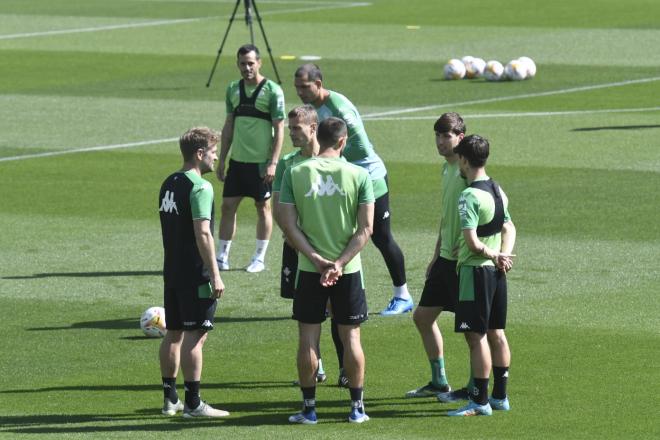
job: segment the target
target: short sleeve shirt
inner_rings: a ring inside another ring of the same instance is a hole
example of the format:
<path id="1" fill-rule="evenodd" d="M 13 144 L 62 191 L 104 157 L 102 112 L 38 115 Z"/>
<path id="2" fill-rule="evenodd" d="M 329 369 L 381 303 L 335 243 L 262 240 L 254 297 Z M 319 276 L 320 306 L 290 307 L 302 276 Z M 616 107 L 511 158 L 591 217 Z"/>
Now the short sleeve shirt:
<path id="1" fill-rule="evenodd" d="M 298 214 L 298 224 L 314 249 L 325 258 L 332 260 L 337 259 L 346 247 L 357 229 L 358 205 L 374 203 L 373 187 L 368 174 L 365 170 L 349 163 L 340 158 L 326 158 L 314 157 L 292 166 L 285 172 L 280 194 L 280 203 L 295 204 Z M 344 268 L 344 273 L 353 273 L 361 270 L 361 261 L 358 253 Z M 299 269 L 303 271 L 316 272 L 315 265 L 300 253 Z"/>
<path id="2" fill-rule="evenodd" d="M 495 211 L 495 202 L 490 193 L 476 188 L 468 187 L 461 192 L 458 203 L 458 208 L 462 230 L 469 229 L 475 229 L 479 226 L 488 223 L 493 219 Z M 468 247 L 464 239 L 463 234 L 459 235 L 459 253 L 458 266 L 464 265 L 473 266 L 494 265 L 491 259 L 472 253 Z M 479 237 L 482 242 L 491 249 L 499 252 L 501 248 L 501 232 L 493 235 L 485 237 Z M 505 223 L 511 220 L 508 210 L 508 198 L 504 192 L 500 187 L 504 208 L 504 221 Z M 488 180 L 488 177 L 484 177 L 477 180 Z"/>
<path id="3" fill-rule="evenodd" d="M 340 118 L 347 124 L 348 134 L 347 144 L 343 152 L 343 156 L 350 162 L 366 169 L 369 173 L 372 180 L 384 179 L 387 173 L 385 166 L 382 160 L 375 151 L 373 146 L 368 137 L 361 117 L 357 109 L 350 100 L 343 95 L 333 91 L 329 91 L 329 96 L 321 107 L 317 108 L 318 118 L 320 122 L 332 116 Z M 386 186 L 383 193 L 387 192 Z M 378 197 L 383 194 L 375 194 Z"/>
<path id="4" fill-rule="evenodd" d="M 230 152 L 231 159 L 242 162 L 253 163 L 266 163 L 270 158 L 273 139 L 273 130 L 272 121 L 254 117 L 242 116 L 234 118 L 234 124 L 233 137 Z M 270 114 L 272 120 L 282 120 L 285 116 L 285 106 L 282 88 L 275 82 L 267 80 L 255 101 L 255 105 L 258 110 Z M 240 81 L 236 80 L 230 83 L 226 91 L 225 101 L 227 114 L 233 113 L 240 103 Z M 245 84 L 245 91 L 247 96 L 251 96 L 258 86 Z"/>
<path id="5" fill-rule="evenodd" d="M 213 186 L 193 171 L 173 173 L 163 182 L 159 195 L 159 208 L 164 254 L 164 263 L 163 272 L 166 287 L 182 287 L 199 285 L 209 281 L 196 243 L 193 220 L 209 220 L 213 231 L 214 207 L 213 201 L 214 197 Z"/>
<path id="6" fill-rule="evenodd" d="M 285 171 L 291 166 L 304 160 L 308 159 L 309 157 L 303 155 L 301 150 L 297 150 L 286 155 L 279 160 L 277 164 L 276 169 L 274 180 L 272 186 L 272 192 L 280 192 L 282 182 Z"/>
<path id="7" fill-rule="evenodd" d="M 441 192 L 442 196 L 441 213 L 440 232 L 441 246 L 439 255 L 443 258 L 454 261 L 457 260 L 458 241 L 461 234 L 461 228 L 458 207 L 458 202 L 460 194 L 466 187 L 466 179 L 461 176 L 458 161 L 451 163 L 445 162 L 442 173 L 442 188 Z"/>

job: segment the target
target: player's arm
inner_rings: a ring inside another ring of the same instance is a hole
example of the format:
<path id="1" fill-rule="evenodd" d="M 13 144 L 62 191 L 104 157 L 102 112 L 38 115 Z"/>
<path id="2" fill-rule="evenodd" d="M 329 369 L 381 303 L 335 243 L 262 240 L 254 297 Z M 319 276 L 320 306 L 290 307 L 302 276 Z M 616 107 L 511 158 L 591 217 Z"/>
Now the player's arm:
<path id="1" fill-rule="evenodd" d="M 264 181 L 271 184 L 275 176 L 276 167 L 282 148 L 284 137 L 284 119 L 277 119 L 272 121 L 272 123 L 274 134 L 271 149 L 271 157 L 267 165 L 264 177 Z"/>
<path id="2" fill-rule="evenodd" d="M 441 247 L 441 225 L 438 233 L 438 237 L 435 245 L 433 257 L 428 265 L 425 273 L 425 277 L 428 278 L 431 271 L 432 266 L 434 265 L 439 255 Z"/>
<path id="3" fill-rule="evenodd" d="M 335 262 L 336 265 L 342 268 L 352 260 L 364 247 L 369 240 L 373 232 L 374 203 L 369 203 L 365 204 L 360 204 L 358 208 L 358 222 L 356 231 L 347 245 Z"/>
<path id="4" fill-rule="evenodd" d="M 284 230 L 280 216 L 279 192 L 279 191 L 272 193 L 272 214 L 274 219 L 276 223 L 280 228 L 282 230 Z"/>
<path id="5" fill-rule="evenodd" d="M 219 180 L 224 182 L 225 178 L 225 166 L 227 157 L 233 140 L 234 122 L 234 118 L 233 113 L 228 113 L 221 134 L 221 145 L 217 169 L 216 168 L 216 173 Z"/>
<path id="6" fill-rule="evenodd" d="M 500 256 L 496 264 L 500 269 L 506 272 L 512 268 L 512 254 L 516 238 L 516 229 L 511 219 L 503 224 L 501 235 L 501 249 Z"/>
<path id="7" fill-rule="evenodd" d="M 193 222 L 194 233 L 197 247 L 205 266 L 209 272 L 211 287 L 212 289 L 211 298 L 219 298 L 224 294 L 225 287 L 220 275 L 216 262 L 215 248 L 214 241 L 210 228 L 210 221 L 207 219 L 195 219 Z"/>
<path id="8" fill-rule="evenodd" d="M 324 258 L 314 249 L 298 226 L 298 215 L 297 210 L 294 204 L 284 203 L 279 203 L 279 216 L 282 228 L 286 236 L 288 243 L 308 258 L 315 266 L 319 273 L 323 273 L 326 268 L 333 265 L 332 262 Z"/>

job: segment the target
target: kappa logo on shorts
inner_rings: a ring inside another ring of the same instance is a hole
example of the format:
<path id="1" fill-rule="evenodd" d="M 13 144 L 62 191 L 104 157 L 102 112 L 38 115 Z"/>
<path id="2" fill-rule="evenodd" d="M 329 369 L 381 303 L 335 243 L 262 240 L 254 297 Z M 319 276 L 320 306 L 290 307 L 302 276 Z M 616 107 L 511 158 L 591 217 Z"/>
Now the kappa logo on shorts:
<path id="1" fill-rule="evenodd" d="M 384 220 L 390 217 L 390 215 L 389 211 L 385 211 L 385 213 L 383 215 L 382 219 Z"/>
<path id="2" fill-rule="evenodd" d="M 470 326 L 465 322 L 461 322 L 459 329 L 464 330 L 470 330 Z"/>
<path id="3" fill-rule="evenodd" d="M 161 203 L 159 210 L 160 211 L 168 213 L 172 213 L 174 210 L 178 216 L 179 213 L 176 204 L 174 200 L 174 191 L 170 192 L 170 190 L 166 191 Z"/>
<path id="4" fill-rule="evenodd" d="M 331 175 L 327 175 L 324 183 L 323 178 L 320 174 L 317 177 L 316 182 L 312 183 L 311 188 L 305 195 L 305 197 L 310 197 L 315 195 L 320 196 L 332 196 L 336 192 L 343 196 L 346 194 L 334 181 Z"/>
<path id="5" fill-rule="evenodd" d="M 211 329 L 213 328 L 213 324 L 209 321 L 211 320 L 205 320 L 201 325 L 202 328 L 207 329 Z"/>

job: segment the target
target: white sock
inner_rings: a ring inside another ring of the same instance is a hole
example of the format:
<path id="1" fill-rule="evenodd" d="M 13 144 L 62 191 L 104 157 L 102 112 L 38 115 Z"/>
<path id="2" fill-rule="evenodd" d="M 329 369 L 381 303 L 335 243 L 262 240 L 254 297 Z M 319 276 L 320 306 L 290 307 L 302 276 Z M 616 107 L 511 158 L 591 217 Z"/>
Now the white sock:
<path id="1" fill-rule="evenodd" d="M 410 296 L 407 286 L 407 283 L 405 283 L 401 286 L 394 286 L 393 289 L 393 294 L 395 298 L 398 298 L 406 300 L 411 298 L 411 294 Z"/>
<path id="2" fill-rule="evenodd" d="M 221 261 L 226 262 L 228 261 L 229 257 L 229 252 L 231 247 L 232 241 L 230 240 L 218 240 L 218 248 L 216 258 Z"/>
<path id="3" fill-rule="evenodd" d="M 260 260 L 258 261 L 264 262 L 265 260 L 265 256 L 266 252 L 269 242 L 269 240 L 258 240 L 257 238 L 256 242 L 256 246 L 255 253 L 253 259 Z"/>

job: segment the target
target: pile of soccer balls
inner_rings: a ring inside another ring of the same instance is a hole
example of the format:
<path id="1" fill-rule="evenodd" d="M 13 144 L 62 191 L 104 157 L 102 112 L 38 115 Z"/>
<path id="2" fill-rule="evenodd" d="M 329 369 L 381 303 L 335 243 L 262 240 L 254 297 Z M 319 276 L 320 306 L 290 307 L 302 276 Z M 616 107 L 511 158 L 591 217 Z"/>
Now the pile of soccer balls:
<path id="1" fill-rule="evenodd" d="M 487 62 L 480 58 L 470 56 L 466 56 L 461 59 L 450 59 L 444 67 L 444 78 L 448 80 L 453 80 L 465 78 L 471 79 L 483 77 L 489 81 L 511 80 L 516 81 L 532 78 L 536 75 L 536 65 L 532 59 L 524 56 L 511 61 L 504 66 L 499 61 L 493 60 Z"/>
<path id="2" fill-rule="evenodd" d="M 149 307 L 142 315 L 140 321 L 140 326 L 144 334 L 149 337 L 163 337 L 166 333 L 165 310 L 161 307 Z"/>

